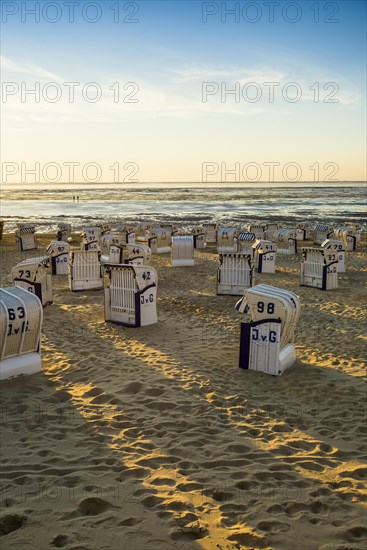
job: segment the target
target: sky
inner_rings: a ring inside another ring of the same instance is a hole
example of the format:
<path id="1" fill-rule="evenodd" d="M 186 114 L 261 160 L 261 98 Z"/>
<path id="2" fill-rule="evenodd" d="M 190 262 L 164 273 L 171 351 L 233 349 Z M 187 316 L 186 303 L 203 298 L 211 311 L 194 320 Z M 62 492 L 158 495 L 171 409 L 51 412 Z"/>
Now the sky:
<path id="1" fill-rule="evenodd" d="M 187 182 L 316 181 L 321 185 L 331 181 L 358 181 L 366 179 L 366 74 L 366 2 L 362 0 L 284 2 L 280 1 L 209 2 L 172 0 L 160 1 L 61 1 L 2 2 L 1 75 L 2 146 L 1 153 L 2 183 L 109 182 Z"/>

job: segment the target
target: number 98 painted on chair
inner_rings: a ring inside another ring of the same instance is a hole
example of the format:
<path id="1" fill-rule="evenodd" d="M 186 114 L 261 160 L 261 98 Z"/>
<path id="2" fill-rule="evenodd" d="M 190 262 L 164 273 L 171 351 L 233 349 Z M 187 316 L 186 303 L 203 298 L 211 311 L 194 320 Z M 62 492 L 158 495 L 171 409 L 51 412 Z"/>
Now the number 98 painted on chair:
<path id="1" fill-rule="evenodd" d="M 274 375 L 279 375 L 287 368 L 293 364 L 296 358 L 295 349 L 293 345 L 294 334 L 300 313 L 300 302 L 298 296 L 291 292 L 267 285 L 258 285 L 252 288 L 245 290 L 243 298 L 236 305 L 236 309 L 243 313 L 249 313 L 252 322 L 246 323 L 241 323 L 240 350 L 240 359 L 239 364 L 240 368 L 260 371 Z"/>

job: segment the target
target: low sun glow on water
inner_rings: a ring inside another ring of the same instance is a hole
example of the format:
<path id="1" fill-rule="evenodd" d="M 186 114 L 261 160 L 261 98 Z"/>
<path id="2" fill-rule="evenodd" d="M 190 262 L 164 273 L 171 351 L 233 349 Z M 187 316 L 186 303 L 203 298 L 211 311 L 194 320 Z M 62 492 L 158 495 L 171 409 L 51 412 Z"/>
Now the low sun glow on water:
<path id="1" fill-rule="evenodd" d="M 354 182 L 285 184 L 281 183 L 227 183 L 163 183 L 119 184 L 63 184 L 55 186 L 40 184 L 7 184 L 2 186 L 1 193 L 2 216 L 11 231 L 17 222 L 26 220 L 33 221 L 47 231 L 54 227 L 57 221 L 67 221 L 77 228 L 99 221 L 114 223 L 125 221 L 175 222 L 183 226 L 187 226 L 213 220 L 223 224 L 241 224 L 255 220 L 294 220 L 308 219 L 312 221 L 343 222 L 349 218 L 363 222 L 365 213 L 366 183 Z"/>

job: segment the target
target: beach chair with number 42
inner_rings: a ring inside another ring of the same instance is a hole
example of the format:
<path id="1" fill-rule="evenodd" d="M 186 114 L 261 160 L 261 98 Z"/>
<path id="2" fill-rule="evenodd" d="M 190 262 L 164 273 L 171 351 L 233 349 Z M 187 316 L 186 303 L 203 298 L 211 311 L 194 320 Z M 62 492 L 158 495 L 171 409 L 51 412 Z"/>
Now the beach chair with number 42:
<path id="1" fill-rule="evenodd" d="M 158 322 L 157 313 L 157 291 L 158 279 L 156 271 L 152 268 L 147 266 L 125 265 L 105 264 L 104 269 L 106 274 L 105 283 L 105 321 L 132 327 L 140 327 L 150 325 Z"/>

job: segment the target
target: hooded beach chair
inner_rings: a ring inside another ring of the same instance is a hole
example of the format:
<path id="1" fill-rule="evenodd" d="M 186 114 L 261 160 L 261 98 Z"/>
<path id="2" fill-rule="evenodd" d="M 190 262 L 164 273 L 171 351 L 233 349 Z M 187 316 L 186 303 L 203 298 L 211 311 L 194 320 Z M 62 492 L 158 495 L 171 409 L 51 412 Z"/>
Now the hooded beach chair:
<path id="1" fill-rule="evenodd" d="M 118 245 L 114 244 L 110 244 L 109 254 L 105 254 L 101 256 L 101 262 L 104 264 L 121 264 L 144 265 L 151 259 L 151 249 L 146 245 L 139 243 L 133 243 L 131 244 L 122 244 Z"/>
<path id="2" fill-rule="evenodd" d="M 68 275 L 68 263 L 69 259 L 70 245 L 68 242 L 55 240 L 50 243 L 47 249 L 47 253 L 49 254 L 51 261 L 51 275 Z"/>
<path id="3" fill-rule="evenodd" d="M 272 241 L 273 239 L 274 232 L 281 228 L 281 224 L 270 222 L 265 225 L 264 239 L 267 240 Z"/>
<path id="4" fill-rule="evenodd" d="M 150 231 L 150 236 L 148 239 L 148 245 L 153 253 L 166 253 L 171 252 L 172 230 L 171 226 L 166 226 L 164 227 L 152 227 Z"/>
<path id="5" fill-rule="evenodd" d="M 277 249 L 277 245 L 272 242 L 267 240 L 259 239 L 252 245 L 254 250 L 254 267 L 258 273 L 275 273 L 275 269 Z"/>
<path id="6" fill-rule="evenodd" d="M 361 239 L 362 230 L 362 226 L 360 223 L 356 222 L 345 222 L 344 225 L 353 229 L 354 230 L 354 234 L 356 238 L 356 240 L 358 243 Z"/>
<path id="7" fill-rule="evenodd" d="M 267 285 L 256 285 L 255 287 L 245 290 L 243 298 L 236 304 L 236 308 L 239 312 L 249 314 L 251 321 L 247 323 L 241 323 L 240 350 L 240 357 L 239 364 L 240 368 L 262 371 L 269 374 L 278 375 L 293 364 L 296 358 L 296 354 L 293 342 L 295 329 L 300 315 L 300 302 L 298 296 L 292 292 Z"/>
<path id="8" fill-rule="evenodd" d="M 100 240 L 101 252 L 104 255 L 108 255 L 110 250 L 111 245 L 115 245 L 120 246 L 118 245 L 126 244 L 126 235 L 125 235 L 121 233 L 112 232 L 108 232 L 101 236 Z"/>
<path id="9" fill-rule="evenodd" d="M 118 324 L 133 327 L 140 327 L 153 324 L 158 322 L 157 313 L 157 291 L 158 279 L 156 271 L 149 266 L 121 265 L 105 264 L 104 269 L 106 274 L 105 283 L 105 320 Z"/>
<path id="10" fill-rule="evenodd" d="M 296 223 L 296 237 L 297 241 L 302 241 L 307 240 L 311 238 L 311 230 L 312 226 L 311 222 L 305 221 L 301 222 Z"/>
<path id="11" fill-rule="evenodd" d="M 34 224 L 29 224 L 24 223 L 18 224 L 18 228 L 15 232 L 16 250 L 21 251 L 32 250 L 37 248 L 37 245 L 35 236 L 36 228 Z"/>
<path id="12" fill-rule="evenodd" d="M 102 234 L 100 227 L 94 226 L 96 227 L 89 227 L 83 228 L 81 247 L 81 251 L 91 251 L 98 252 L 101 250 L 100 243 L 100 239 Z"/>
<path id="13" fill-rule="evenodd" d="M 267 224 L 259 222 L 256 222 L 248 225 L 248 232 L 251 232 L 255 234 L 256 238 L 257 239 L 261 239 L 265 238 L 264 235 L 267 228 Z"/>
<path id="14" fill-rule="evenodd" d="M 117 229 L 117 231 L 122 237 L 122 243 L 127 244 L 135 242 L 135 231 L 136 229 L 134 225 L 130 224 L 120 224 Z"/>
<path id="15" fill-rule="evenodd" d="M 205 249 L 206 247 L 206 237 L 207 231 L 205 227 L 203 226 L 194 226 L 191 231 L 193 235 L 194 239 L 194 248 L 197 249 Z"/>
<path id="16" fill-rule="evenodd" d="M 150 236 L 150 232 L 152 228 L 152 224 L 147 222 L 140 222 L 136 225 L 135 232 L 135 241 L 138 242 L 147 242 Z"/>
<path id="17" fill-rule="evenodd" d="M 342 226 L 335 229 L 335 238 L 345 243 L 346 247 L 346 251 L 350 252 L 351 251 L 355 251 L 357 247 L 357 241 L 358 241 L 355 228 L 351 226 Z"/>
<path id="18" fill-rule="evenodd" d="M 220 228 L 217 232 L 217 253 L 237 253 L 237 230 L 234 228 Z"/>
<path id="19" fill-rule="evenodd" d="M 218 224 L 216 223 L 203 223 L 202 225 L 206 230 L 206 243 L 209 244 L 216 244 L 217 242 L 217 238 Z"/>
<path id="20" fill-rule="evenodd" d="M 292 228 L 283 228 L 274 232 L 273 236 L 273 240 L 277 245 L 277 250 L 278 254 L 287 255 L 297 254 L 297 247 L 296 230 Z"/>
<path id="21" fill-rule="evenodd" d="M 172 266 L 194 266 L 194 239 L 193 235 L 173 235 L 172 239 L 171 260 Z"/>
<path id="22" fill-rule="evenodd" d="M 1 380 L 20 375 L 28 375 L 41 371 L 40 336 L 42 326 L 43 314 L 42 304 L 40 300 L 36 295 L 29 292 L 20 287 L 9 287 L 0 289 L 0 324 L 1 342 L 0 375 Z"/>
<path id="23" fill-rule="evenodd" d="M 69 286 L 72 291 L 91 290 L 103 289 L 103 282 L 100 258 L 100 252 L 96 251 L 71 251 L 69 259 Z"/>
<path id="24" fill-rule="evenodd" d="M 59 223 L 58 226 L 58 230 L 57 234 L 60 239 L 58 240 L 66 241 L 71 235 L 71 224 L 67 223 Z"/>
<path id="25" fill-rule="evenodd" d="M 314 228 L 314 244 L 318 244 L 319 245 L 327 239 L 332 238 L 334 232 L 334 228 L 332 226 L 325 224 L 317 224 Z"/>
<path id="26" fill-rule="evenodd" d="M 321 289 L 322 290 L 329 290 L 336 289 L 338 285 L 338 266 L 338 257 L 337 253 L 321 248 L 302 248 L 301 273 L 301 286 L 308 286 Z"/>
<path id="27" fill-rule="evenodd" d="M 238 236 L 237 237 L 237 249 L 238 253 L 245 254 L 250 254 L 252 257 L 254 252 L 253 245 L 256 241 L 256 237 L 255 233 L 251 232 L 239 232 Z"/>
<path id="28" fill-rule="evenodd" d="M 329 250 L 332 254 L 336 254 L 338 261 L 337 265 L 337 269 L 338 273 L 345 273 L 345 265 L 346 245 L 343 241 L 339 240 L 330 239 L 326 239 L 320 246 L 326 250 Z M 331 254 L 328 258 L 328 261 L 332 259 Z"/>
<path id="29" fill-rule="evenodd" d="M 11 269 L 11 273 L 14 285 L 22 288 L 38 296 L 43 306 L 45 306 L 52 303 L 53 299 L 52 294 L 52 289 L 51 274 L 49 270 L 50 264 L 50 259 L 47 255 L 41 257 L 29 258 L 19 263 Z"/>
<path id="30" fill-rule="evenodd" d="M 252 286 L 254 283 L 254 268 L 252 255 L 237 253 L 224 253 L 219 255 L 219 266 L 217 272 L 217 295 L 230 295 L 235 296 L 242 295 L 245 289 Z"/>

